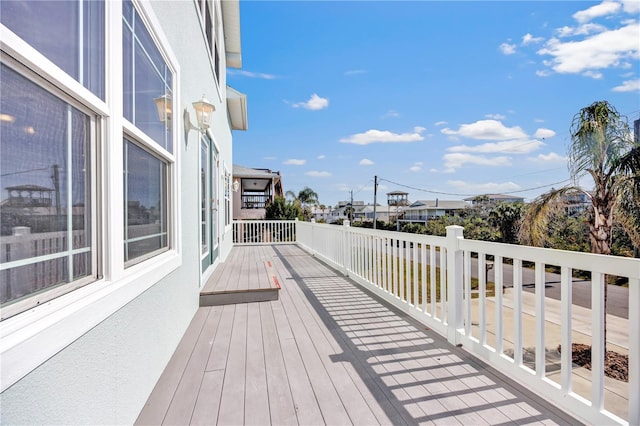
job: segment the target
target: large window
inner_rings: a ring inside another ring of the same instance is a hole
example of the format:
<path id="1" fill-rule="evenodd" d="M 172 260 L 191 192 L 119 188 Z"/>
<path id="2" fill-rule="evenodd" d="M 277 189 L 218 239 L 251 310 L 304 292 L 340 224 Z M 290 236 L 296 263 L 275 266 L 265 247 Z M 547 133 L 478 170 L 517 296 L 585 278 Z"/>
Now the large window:
<path id="1" fill-rule="evenodd" d="M 124 176 L 125 212 L 124 216 L 125 224 L 124 249 L 126 262 L 146 257 L 168 247 L 167 232 L 167 174 L 167 163 L 141 148 L 131 141 L 125 138 L 124 143 Z"/>
<path id="2" fill-rule="evenodd" d="M 124 1 L 123 6 L 123 76 L 124 116 L 168 152 L 173 152 L 171 127 L 173 104 L 172 100 L 173 92 L 172 88 L 173 74 L 156 45 L 151 35 L 144 25 L 140 15 L 130 1 Z"/>
<path id="3" fill-rule="evenodd" d="M 70 1 L 10 0 L 0 0 L 0 20 L 3 24 L 42 54 L 100 98 L 104 100 L 105 72 L 104 2 L 99 0 Z"/>
<path id="4" fill-rule="evenodd" d="M 170 210 L 170 194 L 168 181 L 173 163 L 173 135 L 171 126 L 173 103 L 173 72 L 161 52 L 154 38 L 145 25 L 143 18 L 131 1 L 123 1 L 123 97 L 124 117 L 145 135 L 129 130 L 124 138 L 124 218 L 125 222 L 124 239 L 124 258 L 128 266 L 168 249 L 170 244 L 168 214 Z"/>
<path id="5" fill-rule="evenodd" d="M 96 278 L 95 245 L 92 224 L 92 148 L 95 144 L 95 118 L 73 105 L 60 94 L 49 91 L 3 63 L 0 67 L 0 187 L 0 226 L 0 302 L 3 308 L 8 304 L 29 298 L 35 304 L 69 289 L 68 283 L 74 283 L 73 288 Z M 41 293 L 54 287 L 61 287 L 57 292 Z"/>

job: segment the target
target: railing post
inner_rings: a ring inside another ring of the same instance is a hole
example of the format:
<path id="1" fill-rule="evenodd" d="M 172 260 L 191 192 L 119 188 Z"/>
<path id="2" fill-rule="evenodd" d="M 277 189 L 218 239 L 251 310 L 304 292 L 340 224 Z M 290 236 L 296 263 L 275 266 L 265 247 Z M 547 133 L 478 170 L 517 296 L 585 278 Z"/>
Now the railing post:
<path id="1" fill-rule="evenodd" d="M 462 289 L 463 253 L 459 248 L 459 240 L 463 238 L 463 227 L 455 225 L 446 227 L 447 249 L 447 281 L 446 285 L 447 293 L 447 338 L 450 343 L 454 344 L 458 344 L 459 340 L 459 335 L 458 331 L 463 327 L 463 293 Z"/>
<path id="2" fill-rule="evenodd" d="M 348 275 L 351 269 L 351 251 L 349 231 L 350 225 L 350 221 L 346 220 L 343 223 L 342 241 L 343 249 L 343 265 L 345 270 L 345 274 Z"/>

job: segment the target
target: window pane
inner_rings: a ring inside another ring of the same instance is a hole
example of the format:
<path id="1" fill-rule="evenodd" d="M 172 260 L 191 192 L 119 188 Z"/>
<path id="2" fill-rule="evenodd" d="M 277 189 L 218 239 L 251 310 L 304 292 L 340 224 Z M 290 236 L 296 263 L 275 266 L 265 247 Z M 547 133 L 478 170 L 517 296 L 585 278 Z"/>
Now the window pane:
<path id="1" fill-rule="evenodd" d="M 142 21 L 130 2 L 125 2 L 123 28 L 123 74 L 124 116 L 170 153 L 173 149 L 171 133 L 172 89 L 172 76 L 171 72 Z M 163 97 L 167 103 L 166 109 L 170 114 L 160 116 L 156 102 Z"/>
<path id="2" fill-rule="evenodd" d="M 4 0 L 0 1 L 0 21 L 7 27 L 100 98 L 104 100 L 104 2 L 95 0 L 73 1 Z"/>
<path id="3" fill-rule="evenodd" d="M 90 117 L 41 88 L 3 64 L 0 73 L 0 169 L 2 173 L 0 177 L 0 259 L 2 266 L 0 273 L 0 300 L 2 304 L 61 283 L 66 283 L 93 273 L 90 262 L 69 266 L 69 259 L 79 253 L 91 254 L 90 164 L 89 151 L 91 140 Z"/>
<path id="4" fill-rule="evenodd" d="M 125 250 L 125 260 L 128 261 L 164 248 L 168 247 L 167 232 L 167 202 L 164 195 L 167 191 L 166 175 L 168 166 L 162 161 L 125 138 L 124 144 L 125 166 Z"/>

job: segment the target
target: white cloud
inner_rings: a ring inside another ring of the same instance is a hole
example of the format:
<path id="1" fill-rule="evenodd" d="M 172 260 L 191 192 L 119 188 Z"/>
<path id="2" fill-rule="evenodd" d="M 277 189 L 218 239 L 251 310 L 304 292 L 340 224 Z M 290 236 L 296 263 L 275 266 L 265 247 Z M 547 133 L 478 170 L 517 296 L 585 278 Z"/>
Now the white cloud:
<path id="1" fill-rule="evenodd" d="M 384 114 L 382 118 L 395 118 L 400 117 L 400 115 L 397 111 L 393 110 L 389 110 Z"/>
<path id="2" fill-rule="evenodd" d="M 326 155 L 322 154 L 320 155 L 318 155 L 317 158 L 319 160 L 324 160 L 326 157 Z"/>
<path id="3" fill-rule="evenodd" d="M 499 47 L 502 53 L 506 55 L 511 55 L 516 53 L 516 47 L 518 47 L 514 44 L 505 43 L 501 43 Z"/>
<path id="4" fill-rule="evenodd" d="M 543 139 L 550 138 L 556 135 L 556 132 L 550 129 L 542 128 L 538 128 L 534 134 L 534 137 L 537 138 Z"/>
<path id="5" fill-rule="evenodd" d="M 365 70 L 359 69 L 355 69 L 357 70 L 349 70 L 344 72 L 345 77 L 346 76 L 350 76 L 364 74 L 368 72 Z"/>
<path id="6" fill-rule="evenodd" d="M 364 158 L 358 163 L 362 166 L 370 166 L 375 164 L 374 162 L 368 159 Z"/>
<path id="7" fill-rule="evenodd" d="M 445 125 L 449 124 L 448 123 L 447 121 L 439 121 L 433 124 L 437 127 L 439 127 Z"/>
<path id="8" fill-rule="evenodd" d="M 640 45 L 638 41 L 638 33 L 640 33 L 640 23 L 632 22 L 620 28 L 603 32 L 581 40 L 563 42 L 556 38 L 549 39 L 544 48 L 537 51 L 538 55 L 553 57 L 544 63 L 557 73 L 583 73 L 589 70 L 597 70 L 609 68 L 622 67 L 629 61 L 637 61 L 640 57 Z"/>
<path id="9" fill-rule="evenodd" d="M 622 5 L 617 2 L 606 0 L 599 4 L 582 11 L 577 12 L 572 16 L 577 22 L 584 23 L 590 21 L 596 18 L 605 16 L 610 15 L 616 13 L 621 10 Z"/>
<path id="10" fill-rule="evenodd" d="M 442 156 L 445 164 L 445 172 L 446 172 L 460 168 L 466 164 L 471 164 L 487 166 L 511 166 L 511 158 L 506 156 L 491 157 L 461 153 L 449 153 Z"/>
<path id="11" fill-rule="evenodd" d="M 451 180 L 447 183 L 457 190 L 465 191 L 471 193 L 502 193 L 522 189 L 519 185 L 513 182 L 506 182 L 500 183 L 490 182 L 484 183 L 468 182 L 460 180 Z"/>
<path id="12" fill-rule="evenodd" d="M 502 120 L 506 119 L 506 116 L 502 114 L 486 114 L 485 117 L 488 118 L 496 120 Z"/>
<path id="13" fill-rule="evenodd" d="M 263 158 L 266 160 L 277 160 L 277 157 L 273 156 L 267 156 Z"/>
<path id="14" fill-rule="evenodd" d="M 331 173 L 326 171 L 317 171 L 313 170 L 315 171 L 309 171 L 304 174 L 311 177 L 330 177 L 331 175 Z"/>
<path id="15" fill-rule="evenodd" d="M 275 75 L 264 73 L 253 72 L 245 70 L 228 69 L 227 74 L 235 75 L 252 78 L 264 79 L 269 80 L 278 78 Z"/>
<path id="16" fill-rule="evenodd" d="M 383 131 L 374 129 L 368 130 L 365 132 L 356 134 L 340 139 L 340 142 L 345 143 L 350 143 L 358 145 L 366 145 L 374 143 L 407 143 L 420 141 L 425 138 L 420 134 L 425 130 L 423 127 L 416 126 L 413 132 L 409 132 L 400 134 L 387 131 Z"/>
<path id="17" fill-rule="evenodd" d="M 546 144 L 537 140 L 512 140 L 510 141 L 505 141 L 486 143 L 474 146 L 462 145 L 454 146 L 447 149 L 448 152 L 465 152 L 489 154 L 494 153 L 521 154 L 526 154 L 537 150 Z"/>
<path id="18" fill-rule="evenodd" d="M 330 101 L 326 98 L 323 98 L 314 93 L 311 95 L 310 99 L 304 102 L 300 102 L 292 104 L 293 107 L 296 108 L 300 107 L 311 110 L 320 110 L 328 107 Z"/>
<path id="19" fill-rule="evenodd" d="M 567 157 L 559 155 L 559 154 L 552 152 L 548 153 L 550 154 L 540 154 L 536 157 L 531 157 L 533 158 L 529 159 L 535 162 L 545 163 L 554 162 L 559 162 L 564 163 L 567 161 Z"/>
<path id="20" fill-rule="evenodd" d="M 602 73 L 598 71 L 588 70 L 581 74 L 586 77 L 590 77 L 594 79 L 602 79 L 603 75 Z"/>
<path id="21" fill-rule="evenodd" d="M 563 38 L 573 36 L 594 34 L 602 32 L 607 31 L 607 27 L 603 25 L 594 23 L 586 23 L 575 27 L 565 26 L 560 28 L 556 30 L 557 36 Z"/>
<path id="22" fill-rule="evenodd" d="M 409 169 L 410 171 L 416 173 L 421 171 L 422 170 L 423 162 L 415 162 Z"/>
<path id="23" fill-rule="evenodd" d="M 480 120 L 474 123 L 461 125 L 458 130 L 454 130 L 447 128 L 442 129 L 441 132 L 446 135 L 453 136 L 460 136 L 468 138 L 484 140 L 497 140 L 520 139 L 527 137 L 526 133 L 518 126 L 512 127 L 505 127 L 500 121 L 494 120 Z"/>
<path id="24" fill-rule="evenodd" d="M 306 160 L 302 159 L 288 159 L 284 161 L 283 164 L 288 165 L 296 165 L 298 166 L 306 164 Z"/>
<path id="25" fill-rule="evenodd" d="M 613 88 L 612 90 L 616 92 L 633 92 L 640 91 L 640 79 L 635 79 L 637 80 L 629 80 L 625 81 L 620 85 Z"/>
<path id="26" fill-rule="evenodd" d="M 522 37 L 522 43 L 521 43 L 523 46 L 536 43 L 539 43 L 545 40 L 543 37 L 533 37 L 529 32 Z"/>
<path id="27" fill-rule="evenodd" d="M 621 0 L 623 5 L 623 10 L 626 12 L 630 14 L 635 14 L 640 13 L 640 2 L 637 0 Z"/>

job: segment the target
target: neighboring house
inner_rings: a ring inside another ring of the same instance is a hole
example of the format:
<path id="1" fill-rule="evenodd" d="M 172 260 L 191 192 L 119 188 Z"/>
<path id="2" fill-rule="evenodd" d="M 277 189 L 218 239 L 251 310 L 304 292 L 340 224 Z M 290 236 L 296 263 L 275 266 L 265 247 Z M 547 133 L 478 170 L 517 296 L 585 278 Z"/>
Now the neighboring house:
<path id="1" fill-rule="evenodd" d="M 220 262 L 228 256 L 232 246 L 232 129 L 247 129 L 246 97 L 226 85 L 226 67 L 241 67 L 239 1 L 202 0 L 46 1 L 0 1 L 0 141 L 0 209 L 2 221 L 0 240 L 0 339 L 2 424 L 133 424 L 198 308 L 200 288 Z"/>
<path id="2" fill-rule="evenodd" d="M 323 219 L 325 222 L 330 223 L 348 219 L 348 215 L 350 204 L 348 201 L 339 201 L 335 207 L 322 209 L 318 207 L 312 209 L 312 215 L 317 220 Z M 352 215 L 353 221 L 372 222 L 374 215 L 374 208 L 373 204 L 367 204 L 363 201 L 354 201 L 352 206 Z M 378 221 L 383 221 L 388 222 L 390 217 L 395 218 L 397 211 L 402 211 L 402 209 L 395 206 L 377 205 L 375 215 Z"/>
<path id="3" fill-rule="evenodd" d="M 233 220 L 260 219 L 265 219 L 265 208 L 268 203 L 272 202 L 275 197 L 284 197 L 281 176 L 279 172 L 275 172 L 268 169 L 251 168 L 235 165 L 233 167 L 233 186 L 234 190 L 233 203 Z"/>
<path id="4" fill-rule="evenodd" d="M 500 202 L 507 203 L 524 202 L 524 198 L 511 195 L 499 194 L 485 194 L 477 196 L 465 198 L 464 201 L 471 202 L 472 206 L 479 205 L 494 205 Z"/>
<path id="5" fill-rule="evenodd" d="M 458 200 L 442 200 L 436 199 L 434 200 L 419 200 L 413 203 L 404 209 L 403 220 L 413 222 L 425 222 L 428 220 L 444 216 L 453 216 L 470 205 L 466 201 Z"/>

